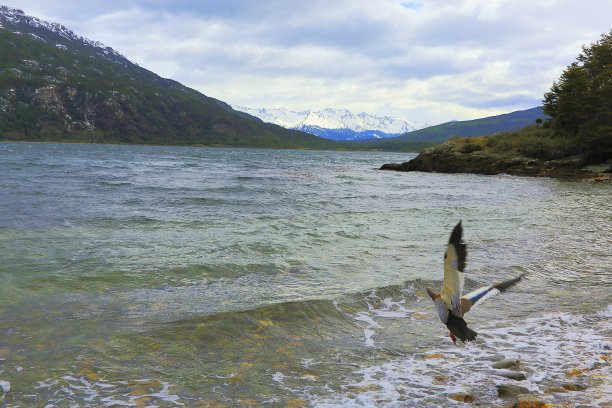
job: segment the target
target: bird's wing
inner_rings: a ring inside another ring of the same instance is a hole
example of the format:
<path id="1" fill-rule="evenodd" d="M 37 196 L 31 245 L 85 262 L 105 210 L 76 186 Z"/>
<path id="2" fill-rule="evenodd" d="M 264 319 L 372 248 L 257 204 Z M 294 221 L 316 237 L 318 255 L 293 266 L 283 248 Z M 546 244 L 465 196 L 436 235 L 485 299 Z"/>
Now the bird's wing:
<path id="1" fill-rule="evenodd" d="M 462 312 L 465 313 L 480 304 L 485 300 L 491 297 L 501 293 L 518 283 L 524 276 L 523 274 L 515 278 L 493 285 L 479 288 L 474 291 L 467 294 L 461 298 L 461 304 Z"/>
<path id="2" fill-rule="evenodd" d="M 464 284 L 464 270 L 466 262 L 467 250 L 465 243 L 462 240 L 462 226 L 460 221 L 455 227 L 451 234 L 444 258 L 444 276 L 442 285 L 441 296 L 455 316 L 461 317 L 462 315 L 460 300 Z"/>

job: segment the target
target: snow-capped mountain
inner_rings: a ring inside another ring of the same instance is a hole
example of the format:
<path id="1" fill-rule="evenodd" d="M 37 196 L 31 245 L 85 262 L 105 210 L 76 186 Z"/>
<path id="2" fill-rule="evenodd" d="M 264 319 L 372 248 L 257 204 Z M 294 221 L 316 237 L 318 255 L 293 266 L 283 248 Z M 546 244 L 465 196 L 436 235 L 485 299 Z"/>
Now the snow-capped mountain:
<path id="1" fill-rule="evenodd" d="M 273 123 L 286 128 L 299 130 L 334 140 L 361 140 L 379 138 L 393 137 L 422 128 L 416 124 L 403 119 L 386 116 L 377 116 L 365 113 L 354 114 L 348 110 L 328 108 L 318 111 L 291 111 L 284 108 L 266 109 L 256 109 L 233 105 L 233 109 L 244 112 L 259 118 L 265 122 Z"/>
<path id="2" fill-rule="evenodd" d="M 128 59 L 111 48 L 97 41 L 93 41 L 78 35 L 64 26 L 58 23 L 45 21 L 35 17 L 26 15 L 22 10 L 0 5 L 0 28 L 7 29 L 17 34 L 21 34 L 44 43 L 49 43 L 59 49 L 66 50 L 71 47 L 79 46 L 92 47 L 96 50 L 98 55 L 108 58 L 120 63 L 131 63 Z"/>

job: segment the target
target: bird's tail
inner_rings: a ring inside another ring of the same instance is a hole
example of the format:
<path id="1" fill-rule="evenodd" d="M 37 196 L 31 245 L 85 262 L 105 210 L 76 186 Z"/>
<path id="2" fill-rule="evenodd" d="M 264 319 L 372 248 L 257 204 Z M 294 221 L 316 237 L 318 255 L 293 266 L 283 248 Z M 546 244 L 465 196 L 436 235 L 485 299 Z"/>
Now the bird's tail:
<path id="1" fill-rule="evenodd" d="M 464 343 L 467 341 L 473 341 L 477 337 L 477 333 L 468 327 L 466 322 L 462 317 L 458 317 L 449 312 L 448 320 L 446 324 L 448 329 L 458 338 Z"/>

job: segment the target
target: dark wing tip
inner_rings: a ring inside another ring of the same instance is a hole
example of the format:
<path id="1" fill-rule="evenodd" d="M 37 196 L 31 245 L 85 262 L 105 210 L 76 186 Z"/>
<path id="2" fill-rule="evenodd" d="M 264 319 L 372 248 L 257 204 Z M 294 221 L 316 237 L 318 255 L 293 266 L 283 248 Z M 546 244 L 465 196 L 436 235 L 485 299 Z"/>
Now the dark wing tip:
<path id="1" fill-rule="evenodd" d="M 452 231 L 449 241 L 449 244 L 453 244 L 456 246 L 461 243 L 463 233 L 462 222 L 463 221 L 459 221 Z"/>
<path id="2" fill-rule="evenodd" d="M 493 287 L 501 292 L 503 292 L 509 288 L 520 282 L 525 275 L 526 274 L 522 274 L 517 277 L 500 283 L 495 285 Z"/>
<path id="3" fill-rule="evenodd" d="M 449 244 L 454 246 L 456 250 L 458 258 L 458 270 L 463 272 L 466 264 L 467 251 L 466 244 L 462 240 L 463 231 L 462 224 L 461 219 L 453 229 L 449 240 Z"/>

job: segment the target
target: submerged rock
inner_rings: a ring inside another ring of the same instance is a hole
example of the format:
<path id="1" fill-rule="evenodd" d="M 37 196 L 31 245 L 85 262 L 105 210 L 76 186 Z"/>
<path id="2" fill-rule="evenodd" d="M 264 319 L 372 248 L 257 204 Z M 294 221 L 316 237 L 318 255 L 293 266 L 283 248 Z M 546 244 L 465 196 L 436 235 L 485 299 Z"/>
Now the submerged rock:
<path id="1" fill-rule="evenodd" d="M 457 393 L 450 396 L 448 397 L 451 399 L 459 402 L 470 403 L 475 401 L 475 396 L 469 393 Z"/>
<path id="2" fill-rule="evenodd" d="M 574 368 L 566 372 L 566 377 L 569 378 L 575 377 L 587 372 L 589 370 L 586 368 Z"/>
<path id="3" fill-rule="evenodd" d="M 516 397 L 522 394 L 527 394 L 530 392 L 527 388 L 520 386 L 513 385 L 507 384 L 501 384 L 496 386 L 498 395 L 501 398 L 511 398 Z"/>
<path id="4" fill-rule="evenodd" d="M 559 386 L 552 386 L 554 387 L 549 387 L 544 390 L 545 393 L 553 394 L 558 393 L 565 393 L 568 391 L 564 388 Z"/>
<path id="5" fill-rule="evenodd" d="M 502 369 L 515 368 L 520 366 L 520 360 L 516 359 L 506 359 L 492 363 L 492 367 L 496 369 Z"/>
<path id="6" fill-rule="evenodd" d="M 504 372 L 499 374 L 500 376 L 517 381 L 522 381 L 526 380 L 526 376 L 523 372 L 519 372 L 509 371 L 508 372 Z"/>
<path id="7" fill-rule="evenodd" d="M 587 389 L 588 387 L 589 389 L 588 385 L 584 384 L 572 383 L 564 383 L 566 384 L 562 384 L 562 388 L 569 391 L 582 391 Z"/>

